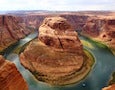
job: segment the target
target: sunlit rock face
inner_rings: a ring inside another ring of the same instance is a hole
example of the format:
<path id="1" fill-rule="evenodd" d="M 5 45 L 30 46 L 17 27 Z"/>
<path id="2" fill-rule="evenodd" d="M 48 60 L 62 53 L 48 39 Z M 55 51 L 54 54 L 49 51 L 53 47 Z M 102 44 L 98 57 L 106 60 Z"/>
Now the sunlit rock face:
<path id="1" fill-rule="evenodd" d="M 70 23 L 65 19 L 61 17 L 47 17 L 49 18 L 45 18 L 43 22 L 39 28 L 39 32 L 38 39 L 35 40 L 31 42 L 21 54 L 20 57 L 21 64 L 26 68 L 30 70 L 36 78 L 40 81 L 46 82 L 53 85 L 63 85 L 77 82 L 85 77 L 88 73 L 91 68 L 92 67 L 88 66 L 87 62 L 90 58 L 85 55 L 82 45 L 78 37 L 76 32 L 73 29 Z"/>
<path id="2" fill-rule="evenodd" d="M 101 31 L 102 31 L 102 27 L 105 25 L 106 21 L 102 19 L 94 17 L 89 17 L 89 18 L 83 27 L 82 34 L 86 35 L 90 37 L 98 37 Z"/>
<path id="3" fill-rule="evenodd" d="M 14 63 L 10 62 L 11 61 L 5 60 L 0 54 L 0 90 L 28 90 L 28 85 L 27 84 L 20 73 L 17 69 Z"/>
<path id="4" fill-rule="evenodd" d="M 87 21 L 87 22 L 84 26 L 83 28 L 82 35 L 84 35 L 88 37 L 101 42 L 108 46 L 112 51 L 114 55 L 115 53 L 115 19 L 113 18 L 108 19 L 110 18 L 91 18 L 91 19 Z"/>
<path id="5" fill-rule="evenodd" d="M 111 85 L 102 89 L 103 90 L 115 90 L 115 84 Z"/>
<path id="6" fill-rule="evenodd" d="M 101 33 L 100 34 L 99 38 L 110 48 L 112 48 L 110 49 L 114 52 L 112 53 L 115 54 L 115 19 L 108 19 L 110 20 L 106 20 L 106 24 L 105 24 Z"/>
<path id="7" fill-rule="evenodd" d="M 0 51 L 12 44 L 16 42 L 18 40 L 25 37 L 26 35 L 30 33 L 30 30 L 26 29 L 26 27 L 20 23 L 18 21 L 18 17 L 6 15 L 0 15 Z"/>
<path id="8" fill-rule="evenodd" d="M 40 26 L 39 31 L 39 37 L 38 39 L 44 43 L 46 45 L 54 49 L 66 51 L 71 52 L 79 52 L 81 54 L 83 50 L 82 51 L 82 46 L 80 41 L 77 36 L 77 34 L 71 26 L 67 21 L 67 20 L 61 17 L 54 17 L 52 18 L 47 18 L 44 20 L 42 25 Z"/>

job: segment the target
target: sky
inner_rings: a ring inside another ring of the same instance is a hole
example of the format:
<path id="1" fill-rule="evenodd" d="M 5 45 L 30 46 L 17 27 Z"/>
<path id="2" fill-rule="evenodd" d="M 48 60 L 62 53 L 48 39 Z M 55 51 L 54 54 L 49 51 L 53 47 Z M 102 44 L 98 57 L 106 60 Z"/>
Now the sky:
<path id="1" fill-rule="evenodd" d="M 53 11 L 51 10 L 56 11 L 83 11 L 88 10 L 86 11 L 91 10 L 111 10 L 115 11 L 115 0 L 0 0 L 0 11 L 18 10 L 49 10 Z"/>

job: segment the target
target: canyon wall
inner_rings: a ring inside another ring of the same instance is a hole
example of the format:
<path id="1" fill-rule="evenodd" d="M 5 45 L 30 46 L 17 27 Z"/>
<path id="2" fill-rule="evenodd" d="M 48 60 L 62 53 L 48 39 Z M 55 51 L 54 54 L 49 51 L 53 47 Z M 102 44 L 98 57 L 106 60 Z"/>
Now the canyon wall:
<path id="1" fill-rule="evenodd" d="M 113 18 L 106 18 L 108 17 L 104 18 L 100 17 L 102 18 L 91 18 L 87 21 L 82 30 L 82 35 L 84 35 L 92 39 L 105 45 L 110 48 L 110 49 L 115 56 L 115 17 Z"/>
<path id="2" fill-rule="evenodd" d="M 37 29 L 41 24 L 41 23 L 45 17 L 56 16 L 60 16 L 65 18 L 71 23 L 75 30 L 81 31 L 83 26 L 84 26 L 89 16 L 83 15 L 71 14 L 73 15 L 69 14 L 37 14 L 35 15 L 28 15 L 20 16 L 24 19 L 20 22 L 26 23 L 25 24 L 29 27 Z"/>
<path id="3" fill-rule="evenodd" d="M 0 90 L 28 90 L 28 85 L 27 84 L 18 70 L 15 65 L 15 64 L 7 60 L 5 60 L 0 54 Z"/>
<path id="4" fill-rule="evenodd" d="M 95 37 L 99 36 L 103 33 L 112 32 L 110 31 L 115 31 L 115 18 L 107 19 L 109 18 L 89 18 L 85 24 L 82 29 L 82 33 L 88 35 L 90 37 Z M 112 36 L 114 35 L 109 35 Z"/>
<path id="5" fill-rule="evenodd" d="M 0 51 L 1 51 L 10 45 L 14 43 L 18 40 L 25 37 L 27 35 L 31 32 L 30 30 L 26 28 L 26 26 L 22 23 L 19 22 L 19 18 L 15 16 L 4 15 L 0 15 Z"/>
<path id="6" fill-rule="evenodd" d="M 75 30 L 80 33 L 82 33 L 82 35 L 92 38 L 96 38 L 102 42 L 104 42 L 109 47 L 115 49 L 115 39 L 114 41 L 115 33 L 115 16 L 114 18 L 115 13 L 107 12 L 109 13 L 100 12 L 102 13 L 96 12 L 98 13 L 94 12 L 86 12 L 78 13 L 80 12 L 73 13 L 69 12 L 55 13 L 50 13 L 50 12 L 45 13 L 41 12 L 43 13 L 31 13 L 27 14 L 27 13 L 23 15 L 19 16 L 21 17 L 20 22 L 24 24 L 29 28 L 31 29 L 35 29 L 37 30 L 41 24 L 41 23 L 45 17 L 58 16 L 59 16 L 63 17 L 67 19 L 67 21 L 69 21 L 74 29 Z M 109 42 L 109 46 L 108 44 Z"/>
<path id="7" fill-rule="evenodd" d="M 99 11 L 96 15 L 96 12 L 92 13 L 86 13 L 86 12 L 81 14 L 77 13 L 71 13 L 68 12 L 64 13 L 41 13 L 37 14 L 36 12 L 35 14 L 33 13 L 20 16 L 22 17 L 22 22 L 24 23 L 30 28 L 38 29 L 38 28 L 41 24 L 41 23 L 45 17 L 56 16 L 60 16 L 65 18 L 70 22 L 74 29 L 75 30 L 80 33 L 82 33 L 82 35 L 92 38 L 97 38 L 99 42 L 100 41 L 103 42 L 109 47 L 113 49 L 114 49 L 114 52 L 112 53 L 115 53 L 115 39 L 114 40 L 115 34 L 115 16 L 114 18 L 115 13 L 104 13 L 104 12 L 99 14 Z"/>

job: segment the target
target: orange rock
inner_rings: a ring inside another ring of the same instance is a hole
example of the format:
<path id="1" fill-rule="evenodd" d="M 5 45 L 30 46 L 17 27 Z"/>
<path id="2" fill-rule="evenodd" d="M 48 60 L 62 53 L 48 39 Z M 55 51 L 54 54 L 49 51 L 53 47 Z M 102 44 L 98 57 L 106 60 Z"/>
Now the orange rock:
<path id="1" fill-rule="evenodd" d="M 111 85 L 102 89 L 103 90 L 115 90 L 115 84 Z"/>
<path id="2" fill-rule="evenodd" d="M 39 34 L 38 39 L 47 45 L 51 47 L 60 50 L 58 49 L 63 49 L 65 51 L 71 52 L 71 51 L 75 52 L 79 52 L 84 50 L 83 49 L 79 39 L 78 40 L 77 34 L 74 30 L 69 22 L 65 19 L 61 17 L 55 17 L 49 18 L 51 17 L 47 18 L 43 21 L 43 22 L 39 29 Z"/>
<path id="3" fill-rule="evenodd" d="M 104 17 L 106 18 L 101 18 L 97 17 L 99 18 L 90 18 L 89 22 L 88 20 L 87 22 L 84 26 L 83 28 L 82 35 L 84 35 L 88 37 L 101 42 L 102 43 L 103 43 L 109 47 L 113 53 L 114 55 L 115 53 L 115 18 L 110 18 L 112 19 L 108 18 Z"/>
<path id="4" fill-rule="evenodd" d="M 0 90 L 28 90 L 28 85 L 27 84 L 18 70 L 15 65 L 15 64 L 7 60 L 5 60 L 0 54 Z"/>
<path id="5" fill-rule="evenodd" d="M 26 28 L 25 27 L 25 26 L 18 22 L 18 17 L 6 15 L 0 15 L 0 50 L 2 50 L 10 45 L 14 43 L 18 40 L 25 37 L 25 35 L 29 34 L 30 32 L 31 31 Z"/>

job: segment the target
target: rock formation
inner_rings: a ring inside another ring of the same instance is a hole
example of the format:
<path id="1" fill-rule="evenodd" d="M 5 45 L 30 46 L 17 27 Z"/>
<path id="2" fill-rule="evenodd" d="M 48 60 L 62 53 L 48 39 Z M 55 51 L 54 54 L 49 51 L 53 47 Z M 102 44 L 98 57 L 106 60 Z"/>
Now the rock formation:
<path id="1" fill-rule="evenodd" d="M 67 19 L 64 19 L 60 17 L 54 17 L 53 19 L 52 17 L 50 21 L 50 18 L 46 18 L 43 22 L 44 23 L 40 26 L 39 31 L 39 40 L 46 44 L 46 45 L 51 47 L 52 48 L 65 51 L 72 52 L 76 52 L 82 54 L 83 52 L 82 43 L 81 45 L 79 38 L 78 40 L 77 34 L 71 26 L 66 20 Z M 75 51 L 76 48 L 79 51 Z"/>
<path id="2" fill-rule="evenodd" d="M 64 14 L 59 16 L 66 18 L 69 22 L 70 22 L 74 29 L 75 30 L 79 32 L 80 31 L 82 31 L 83 26 L 86 24 L 87 20 L 89 17 L 90 16 L 84 15 L 73 14 L 69 13 L 71 14 Z"/>
<path id="3" fill-rule="evenodd" d="M 21 64 L 26 68 L 30 70 L 36 78 L 40 81 L 46 82 L 53 85 L 63 85 L 77 82 L 84 78 L 88 73 L 90 70 L 93 63 L 92 62 L 92 57 L 88 57 L 86 53 L 83 50 L 82 44 L 81 43 L 77 35 L 77 34 L 67 20 L 61 17 L 48 17 L 50 18 L 45 18 L 45 19 L 39 29 L 39 34 L 38 39 L 35 40 L 31 42 L 21 54 L 20 57 Z"/>
<path id="4" fill-rule="evenodd" d="M 36 29 L 40 26 L 45 17 L 59 16 L 65 18 L 70 22 L 74 29 L 74 30 L 81 31 L 83 26 L 84 26 L 89 16 L 85 15 L 80 15 L 76 13 L 75 14 L 71 13 L 56 13 L 58 14 L 50 13 L 46 13 L 48 14 L 44 13 L 40 14 L 41 13 L 35 14 L 34 13 L 32 14 L 23 15 L 21 16 L 22 20 L 19 22 L 21 22 L 25 23 L 28 27 Z"/>
<path id="5" fill-rule="evenodd" d="M 103 90 L 115 90 L 115 84 L 111 85 L 102 89 Z"/>
<path id="6" fill-rule="evenodd" d="M 25 26 L 18 22 L 18 17 L 6 15 L 0 15 L 0 51 L 1 51 L 6 48 L 10 45 L 14 43 L 18 40 L 24 37 L 26 37 L 24 36 L 30 33 L 30 30 L 26 28 L 25 27 Z"/>
<path id="7" fill-rule="evenodd" d="M 90 18 L 90 20 L 88 20 L 86 24 L 84 26 L 82 33 L 82 35 L 84 35 L 88 37 L 93 39 L 94 40 L 98 41 L 106 45 L 110 48 L 114 55 L 115 53 L 115 20 L 113 17 L 112 19 L 108 18 Z"/>
<path id="8" fill-rule="evenodd" d="M 17 69 L 14 63 L 10 62 L 11 61 L 5 60 L 0 54 L 0 90 L 28 90 L 28 85 L 27 84 L 20 73 Z"/>

